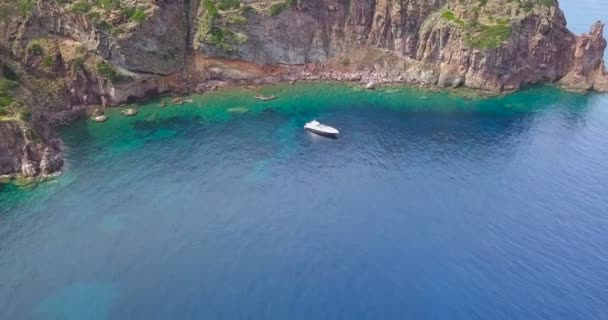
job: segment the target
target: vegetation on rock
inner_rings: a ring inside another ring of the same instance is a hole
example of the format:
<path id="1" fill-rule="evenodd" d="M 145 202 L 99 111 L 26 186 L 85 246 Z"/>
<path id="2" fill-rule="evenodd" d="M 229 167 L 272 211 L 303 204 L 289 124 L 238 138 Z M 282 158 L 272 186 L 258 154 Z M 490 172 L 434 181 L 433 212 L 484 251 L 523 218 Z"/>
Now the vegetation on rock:
<path id="1" fill-rule="evenodd" d="M 113 83 L 116 83 L 126 79 L 126 77 L 115 69 L 112 65 L 104 61 L 99 61 L 96 67 L 98 72 L 100 76 L 108 80 Z"/>
<path id="2" fill-rule="evenodd" d="M 286 9 L 293 7 L 295 7 L 297 3 L 297 0 L 285 0 L 282 2 L 276 3 L 271 6 L 269 12 L 270 16 L 275 16 L 279 14 Z"/>
<path id="3" fill-rule="evenodd" d="M 465 36 L 465 41 L 470 47 L 480 49 L 490 49 L 499 47 L 500 45 L 510 37 L 512 31 L 510 25 L 504 24 L 496 24 L 494 25 L 479 25 L 470 31 L 470 33 Z"/>
<path id="4" fill-rule="evenodd" d="M 14 100 L 11 96 L 11 91 L 19 86 L 20 85 L 16 82 L 11 80 L 5 79 L 0 79 L 0 110 L 5 111 L 4 108 L 10 105 Z"/>
<path id="5" fill-rule="evenodd" d="M 144 21 L 148 18 L 147 10 L 151 7 L 147 1 L 139 0 L 132 1 L 108 0 L 61 0 L 62 4 L 65 5 L 68 11 L 75 14 L 83 15 L 93 23 L 99 31 L 111 33 L 120 33 L 124 31 L 123 24 L 133 23 L 138 24 Z"/>
<path id="6" fill-rule="evenodd" d="M 200 44 L 207 43 L 225 51 L 233 51 L 239 45 L 249 40 L 244 34 L 236 33 L 225 26 L 232 24 L 239 25 L 248 23 L 244 12 L 251 13 L 251 7 L 245 7 L 244 10 L 238 10 L 241 5 L 239 0 L 202 0 L 202 5 L 204 10 L 204 14 L 199 21 L 198 31 L 195 40 Z"/>
<path id="7" fill-rule="evenodd" d="M 456 3 L 452 2 L 448 4 L 441 14 L 441 19 L 461 29 L 464 35 L 464 42 L 469 47 L 482 50 L 498 48 L 502 44 L 509 39 L 512 32 L 511 24 L 513 20 L 521 18 L 531 13 L 536 7 L 539 11 L 543 8 L 554 6 L 555 0 L 504 0 L 500 1 L 494 0 L 460 0 Z"/>

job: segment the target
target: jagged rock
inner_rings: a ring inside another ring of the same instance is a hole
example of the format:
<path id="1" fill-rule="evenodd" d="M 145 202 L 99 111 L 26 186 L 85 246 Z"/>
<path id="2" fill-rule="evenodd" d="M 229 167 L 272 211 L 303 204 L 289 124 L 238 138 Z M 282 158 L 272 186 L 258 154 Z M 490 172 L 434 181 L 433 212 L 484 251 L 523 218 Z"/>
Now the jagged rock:
<path id="1" fill-rule="evenodd" d="M 64 162 L 59 151 L 60 142 L 57 139 L 50 144 L 50 146 L 45 148 L 40 163 L 40 170 L 42 174 L 47 175 L 51 174 L 58 171 L 62 168 Z"/>
<path id="2" fill-rule="evenodd" d="M 21 160 L 21 175 L 24 177 L 33 177 L 37 175 L 38 171 L 34 163 L 25 157 Z"/>
<path id="3" fill-rule="evenodd" d="M 577 38 L 573 59 L 573 68 L 560 80 L 560 84 L 569 89 L 588 90 L 595 90 L 601 92 L 608 92 L 608 75 L 603 58 L 604 51 L 607 45 L 607 41 L 603 36 L 604 24 L 599 21 L 593 25 L 589 34 L 584 34 Z"/>
<path id="4" fill-rule="evenodd" d="M 50 132 L 47 128 L 43 128 L 44 124 L 40 124 L 38 129 L 36 130 L 38 135 L 36 141 L 32 141 L 32 128 L 27 124 L 18 120 L 10 121 L 0 121 L 0 175 L 16 175 L 26 177 L 35 177 L 39 172 L 50 173 L 59 170 L 63 163 L 61 152 L 61 145 L 59 141 L 54 139 L 49 139 Z"/>

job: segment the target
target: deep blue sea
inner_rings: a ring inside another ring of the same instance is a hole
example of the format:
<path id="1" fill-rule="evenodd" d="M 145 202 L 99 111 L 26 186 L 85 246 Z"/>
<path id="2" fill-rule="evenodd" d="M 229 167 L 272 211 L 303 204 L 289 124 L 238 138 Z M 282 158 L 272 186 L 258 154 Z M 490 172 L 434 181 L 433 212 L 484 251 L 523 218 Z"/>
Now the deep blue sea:
<path id="1" fill-rule="evenodd" d="M 277 95 L 279 99 L 265 103 L 251 98 L 259 91 L 229 88 L 212 95 L 192 97 L 192 102 L 160 108 L 160 98 L 143 104 L 137 117 L 121 117 L 118 110 L 109 111 L 110 120 L 103 124 L 82 120 L 60 130 L 66 145 L 67 165 L 62 176 L 35 186 L 0 185 L 0 319 L 83 320 L 138 319 L 475 319 L 533 320 L 537 319 L 608 320 L 608 95 L 566 93 L 551 87 L 535 87 L 504 97 L 471 100 L 450 92 L 431 93 L 399 86 L 368 92 L 345 84 L 321 83 L 264 87 L 259 92 Z M 586 32 L 594 19 L 608 17 L 608 3 L 597 1 L 562 2 L 574 32 Z M 303 124 L 315 118 L 342 130 L 340 139 L 326 139 L 304 131 Z"/>

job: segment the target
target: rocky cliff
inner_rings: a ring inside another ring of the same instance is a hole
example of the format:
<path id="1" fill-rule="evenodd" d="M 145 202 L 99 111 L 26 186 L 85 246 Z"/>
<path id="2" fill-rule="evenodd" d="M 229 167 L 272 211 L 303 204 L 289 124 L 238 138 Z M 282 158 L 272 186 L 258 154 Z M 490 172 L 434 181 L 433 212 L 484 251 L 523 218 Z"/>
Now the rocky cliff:
<path id="1" fill-rule="evenodd" d="M 62 122 L 76 111 L 88 106 L 108 106 L 163 92 L 201 92 L 225 83 L 270 83 L 284 80 L 317 79 L 354 80 L 364 82 L 394 82 L 450 87 L 462 86 L 495 92 L 513 91 L 526 84 L 553 83 L 578 91 L 608 91 L 608 77 L 603 59 L 606 43 L 601 22 L 596 23 L 588 34 L 576 36 L 567 29 L 564 16 L 556 0 L 61 0 L 0 0 L 0 133 L 0 175 L 18 173 L 26 175 L 50 171 L 59 168 L 60 144 L 39 124 L 33 125 L 31 119 L 38 119 L 42 122 Z"/>
<path id="2" fill-rule="evenodd" d="M 38 122 L 36 127 L 19 120 L 5 120 L 0 122 L 0 171 L 1 175 L 19 173 L 20 176 L 27 177 L 33 177 L 39 175 L 48 175 L 60 169 L 63 165 L 63 161 L 60 155 L 61 142 L 57 139 L 53 139 L 48 125 L 43 122 Z"/>
<path id="3" fill-rule="evenodd" d="M 277 2 L 263 1 L 242 1 L 247 8 L 241 20 L 234 19 L 234 11 L 227 10 L 215 18 L 208 17 L 213 9 L 201 9 L 202 20 L 197 31 L 199 42 L 194 45 L 201 53 L 264 63 L 293 64 L 315 63 L 328 65 L 331 69 L 377 77 L 382 80 L 429 84 L 445 87 L 464 86 L 498 92 L 518 89 L 522 84 L 559 82 L 566 87 L 585 90 L 607 91 L 605 70 L 602 59 L 606 43 L 603 37 L 603 23 L 597 22 L 589 34 L 577 37 L 567 29 L 564 15 L 556 1 L 548 0 L 525 1 L 503 0 L 354 0 L 350 1 L 328 0 L 285 2 L 284 8 L 275 15 Z"/>

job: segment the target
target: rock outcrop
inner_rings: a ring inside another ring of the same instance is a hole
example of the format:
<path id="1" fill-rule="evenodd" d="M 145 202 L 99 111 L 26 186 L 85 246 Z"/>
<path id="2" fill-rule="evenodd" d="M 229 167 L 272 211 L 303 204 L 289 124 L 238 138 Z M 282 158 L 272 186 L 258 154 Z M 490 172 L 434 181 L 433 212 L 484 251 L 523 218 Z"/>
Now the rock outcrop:
<path id="1" fill-rule="evenodd" d="M 516 90 L 525 84 L 555 83 L 572 90 L 608 92 L 608 76 L 603 57 L 606 44 L 602 22 L 594 24 L 589 34 L 577 36 L 567 29 L 565 17 L 556 0 L 173 0 L 132 0 L 110 1 L 72 0 L 57 1 L 45 0 L 12 1 L 0 0 L 0 12 L 14 12 L 14 15 L 0 15 L 0 100 L 5 106 L 0 106 L 0 174 L 20 174 L 26 176 L 51 172 L 61 167 L 60 143 L 53 138 L 47 122 L 68 122 L 76 111 L 89 106 L 111 106 L 168 91 L 183 93 L 207 91 L 224 84 L 258 84 L 298 80 L 337 80 L 376 84 L 394 82 L 444 87 L 466 87 L 498 93 Z M 16 114 L 33 114 L 34 123 L 1 119 L 8 113 L 7 119 L 20 119 Z"/>
<path id="2" fill-rule="evenodd" d="M 584 34 L 577 38 L 575 49 L 572 62 L 572 67 L 566 75 L 559 80 L 560 84 L 569 89 L 584 90 L 594 90 L 600 92 L 608 92 L 608 74 L 603 57 L 607 45 L 607 41 L 603 36 L 604 24 L 598 21 L 592 28 L 589 34 Z"/>
<path id="3" fill-rule="evenodd" d="M 39 122 L 39 126 L 35 128 L 19 120 L 7 120 L 5 121 L 0 121 L 0 176 L 8 175 L 13 176 L 17 175 L 25 177 L 33 177 L 39 175 L 48 175 L 60 169 L 63 164 L 61 153 L 61 142 L 57 139 L 48 136 L 50 133 L 50 128 L 43 122 Z"/>

